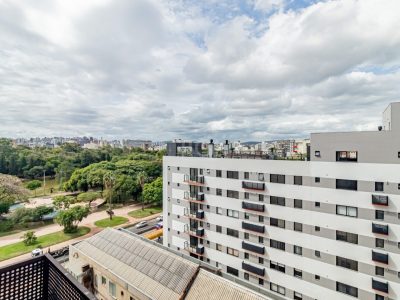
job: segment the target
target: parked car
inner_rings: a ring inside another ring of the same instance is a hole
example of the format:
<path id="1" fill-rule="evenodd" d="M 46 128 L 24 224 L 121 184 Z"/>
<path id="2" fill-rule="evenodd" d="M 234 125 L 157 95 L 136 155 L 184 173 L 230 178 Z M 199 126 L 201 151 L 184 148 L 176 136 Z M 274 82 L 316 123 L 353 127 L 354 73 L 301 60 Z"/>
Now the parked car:
<path id="1" fill-rule="evenodd" d="M 160 217 L 159 215 L 156 219 L 156 221 L 163 221 L 163 216 L 161 215 Z"/>
<path id="2" fill-rule="evenodd" d="M 43 250 L 39 248 L 35 249 L 31 251 L 31 255 L 32 257 L 36 257 L 41 255 L 43 254 Z"/>
<path id="3" fill-rule="evenodd" d="M 142 221 L 138 223 L 135 225 L 135 228 L 139 229 L 140 228 L 146 227 L 148 225 L 147 221 Z"/>
<path id="4" fill-rule="evenodd" d="M 156 224 L 155 227 L 156 229 L 160 229 L 163 228 L 163 222 L 160 222 Z"/>

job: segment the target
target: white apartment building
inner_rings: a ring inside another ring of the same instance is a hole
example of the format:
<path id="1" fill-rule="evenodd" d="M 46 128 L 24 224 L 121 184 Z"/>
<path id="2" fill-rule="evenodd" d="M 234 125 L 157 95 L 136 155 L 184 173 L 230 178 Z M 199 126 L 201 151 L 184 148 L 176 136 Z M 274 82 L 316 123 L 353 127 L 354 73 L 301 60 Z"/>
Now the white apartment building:
<path id="1" fill-rule="evenodd" d="M 174 151 L 164 158 L 164 245 L 209 263 L 226 272 L 274 294 L 277 299 L 315 299 L 322 300 L 355 299 L 369 300 L 400 299 L 400 103 L 393 103 L 384 112 L 383 129 L 374 132 L 321 133 L 312 134 L 308 161 L 290 161 L 286 160 L 213 158 L 212 148 L 210 144 L 208 157 L 183 157 L 173 156 Z"/>

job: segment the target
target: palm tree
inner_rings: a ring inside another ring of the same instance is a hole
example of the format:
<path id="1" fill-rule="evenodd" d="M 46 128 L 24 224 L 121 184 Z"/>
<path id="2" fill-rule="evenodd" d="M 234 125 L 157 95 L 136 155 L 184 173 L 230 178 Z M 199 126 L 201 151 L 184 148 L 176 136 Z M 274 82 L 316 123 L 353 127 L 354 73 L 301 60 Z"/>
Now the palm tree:
<path id="1" fill-rule="evenodd" d="M 141 187 L 141 191 L 142 195 L 141 197 L 142 205 L 142 210 L 144 210 L 144 201 L 143 194 L 144 184 L 148 181 L 148 177 L 146 173 L 147 172 L 141 171 L 137 176 L 137 182 L 140 187 Z"/>

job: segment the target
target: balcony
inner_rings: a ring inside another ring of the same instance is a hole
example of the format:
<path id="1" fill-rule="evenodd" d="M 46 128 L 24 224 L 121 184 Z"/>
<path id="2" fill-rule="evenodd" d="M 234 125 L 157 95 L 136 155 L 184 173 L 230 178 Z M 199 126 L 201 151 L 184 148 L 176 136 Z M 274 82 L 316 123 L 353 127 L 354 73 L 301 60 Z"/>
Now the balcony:
<path id="1" fill-rule="evenodd" d="M 372 281 L 372 288 L 375 290 L 382 291 L 380 292 L 388 293 L 388 285 L 387 281 L 386 283 L 374 280 L 373 278 Z"/>
<path id="2" fill-rule="evenodd" d="M 15 264 L 0 268 L 0 299 L 55 299 L 60 300 L 79 299 L 83 299 L 95 300 L 96 298 L 86 288 L 81 285 L 52 257 L 48 253 L 41 256 L 26 260 Z"/>
<path id="3" fill-rule="evenodd" d="M 372 223 L 372 232 L 375 233 L 384 235 L 388 235 L 389 231 L 389 229 L 388 225 L 382 225 L 380 224 Z"/>
<path id="4" fill-rule="evenodd" d="M 193 176 L 185 175 L 184 178 L 184 182 L 188 183 L 189 185 L 200 186 L 204 186 L 205 184 L 204 176 Z"/>
<path id="5" fill-rule="evenodd" d="M 204 219 L 204 211 L 196 211 L 196 218 L 199 219 Z"/>
<path id="6" fill-rule="evenodd" d="M 242 249 L 243 249 L 259 254 L 264 255 L 265 253 L 265 247 L 262 247 L 258 246 L 248 243 L 247 243 L 243 241 L 242 244 Z"/>
<path id="7" fill-rule="evenodd" d="M 242 208 L 248 210 L 256 211 L 260 212 L 264 212 L 265 210 L 265 205 L 261 204 L 258 204 L 246 202 L 242 202 Z"/>
<path id="8" fill-rule="evenodd" d="M 244 262 L 242 262 L 242 269 L 250 272 L 259 276 L 263 277 L 265 274 L 265 268 L 259 268 L 252 265 L 248 264 Z"/>
<path id="9" fill-rule="evenodd" d="M 264 233 L 265 231 L 265 226 L 262 226 L 249 223 L 243 222 L 242 223 L 242 228 L 248 230 L 260 233 Z"/>
<path id="10" fill-rule="evenodd" d="M 263 183 L 252 182 L 242 181 L 242 188 L 251 190 L 264 191 L 265 189 L 265 184 Z"/>
<path id="11" fill-rule="evenodd" d="M 388 206 L 388 196 L 376 195 L 372 195 L 372 204 L 376 205 L 387 206 Z"/>
<path id="12" fill-rule="evenodd" d="M 200 244 L 196 247 L 196 248 L 195 250 L 196 254 L 203 255 L 205 250 L 204 246 Z"/>
<path id="13" fill-rule="evenodd" d="M 389 257 L 388 254 L 379 253 L 379 252 L 372 251 L 372 260 L 376 262 L 385 263 L 383 264 L 388 264 Z"/>
<path id="14" fill-rule="evenodd" d="M 196 202 L 203 202 L 205 199 L 205 197 L 204 193 L 192 193 L 194 194 L 185 193 L 184 198 L 185 199 L 189 201 Z"/>

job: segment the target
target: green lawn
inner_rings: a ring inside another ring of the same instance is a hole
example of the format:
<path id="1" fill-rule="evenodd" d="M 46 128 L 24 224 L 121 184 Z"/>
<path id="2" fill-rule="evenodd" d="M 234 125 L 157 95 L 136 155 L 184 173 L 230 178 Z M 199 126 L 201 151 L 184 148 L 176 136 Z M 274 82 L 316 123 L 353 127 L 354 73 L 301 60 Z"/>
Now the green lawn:
<path id="1" fill-rule="evenodd" d="M 1 247 L 0 248 L 0 261 L 4 260 L 27 253 L 28 253 L 34 249 L 39 248 L 39 246 L 43 249 L 56 244 L 72 239 L 82 236 L 90 232 L 90 228 L 86 227 L 79 227 L 78 232 L 71 234 L 66 234 L 62 231 L 57 232 L 50 234 L 38 237 L 36 245 L 26 246 L 22 241 L 20 242 Z"/>
<path id="2" fill-rule="evenodd" d="M 162 212 L 162 207 L 151 207 L 149 208 L 145 208 L 144 210 L 140 209 L 133 211 L 129 212 L 128 215 L 135 218 L 141 218 L 148 217 L 148 216 Z"/>
<path id="3" fill-rule="evenodd" d="M 112 227 L 126 223 L 128 220 L 127 218 L 119 216 L 113 216 L 112 220 L 111 220 L 108 218 L 96 221 L 95 224 L 98 227 L 104 228 L 108 227 Z"/>
<path id="4" fill-rule="evenodd" d="M 59 192 L 59 182 L 55 179 L 46 178 L 45 190 L 43 187 L 43 178 L 40 179 L 37 180 L 40 180 L 42 183 L 42 187 L 38 188 L 35 194 L 35 191 L 29 191 L 32 198 L 33 197 L 40 197 L 46 195 L 48 196 L 56 193 Z M 29 183 L 29 181 L 25 181 L 27 182 L 24 182 L 25 186 Z M 51 189 L 53 189 L 53 193 L 51 193 Z"/>

